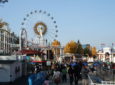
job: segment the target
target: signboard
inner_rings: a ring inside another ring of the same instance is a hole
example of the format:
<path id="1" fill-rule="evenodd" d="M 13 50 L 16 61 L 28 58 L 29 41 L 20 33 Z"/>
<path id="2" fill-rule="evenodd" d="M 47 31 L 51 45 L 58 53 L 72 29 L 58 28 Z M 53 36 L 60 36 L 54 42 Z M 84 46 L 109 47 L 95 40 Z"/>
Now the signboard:
<path id="1" fill-rule="evenodd" d="M 47 66 L 51 66 L 51 61 L 47 61 L 46 64 Z"/>

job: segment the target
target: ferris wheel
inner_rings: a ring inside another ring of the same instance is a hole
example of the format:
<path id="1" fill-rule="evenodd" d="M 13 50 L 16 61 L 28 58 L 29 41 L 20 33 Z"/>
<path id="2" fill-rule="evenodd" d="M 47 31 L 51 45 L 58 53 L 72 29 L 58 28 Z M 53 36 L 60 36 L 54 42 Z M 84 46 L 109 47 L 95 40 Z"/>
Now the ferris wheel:
<path id="1" fill-rule="evenodd" d="M 45 11 L 41 10 L 36 10 L 32 11 L 29 13 L 24 17 L 22 22 L 21 23 L 21 30 L 24 30 L 25 28 L 27 35 L 25 38 L 27 39 L 27 42 L 38 46 L 39 44 L 39 46 L 42 45 L 46 45 L 52 42 L 56 39 L 57 39 L 58 35 L 57 36 L 58 32 L 58 27 L 56 21 L 52 15 L 51 17 L 51 14 Z M 23 36 L 22 34 L 21 36 Z"/>

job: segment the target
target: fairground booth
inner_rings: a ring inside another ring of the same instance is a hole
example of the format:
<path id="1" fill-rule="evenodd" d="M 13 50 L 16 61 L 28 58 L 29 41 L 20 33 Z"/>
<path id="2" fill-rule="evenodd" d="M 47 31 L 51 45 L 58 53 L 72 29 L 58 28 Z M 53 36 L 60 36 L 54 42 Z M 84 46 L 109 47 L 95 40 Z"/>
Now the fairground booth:
<path id="1" fill-rule="evenodd" d="M 22 57 L 25 58 L 24 60 L 26 60 L 27 63 L 28 63 L 27 69 L 29 71 L 31 70 L 32 66 L 35 66 L 36 65 L 39 66 L 40 69 L 44 70 L 47 69 L 47 67 L 51 65 L 51 62 L 50 61 L 48 61 L 47 54 L 45 54 L 44 52 L 41 51 L 36 51 L 36 50 L 23 50 L 21 51 L 22 55 L 25 55 L 25 56 Z M 26 54 L 26 55 L 25 55 Z"/>

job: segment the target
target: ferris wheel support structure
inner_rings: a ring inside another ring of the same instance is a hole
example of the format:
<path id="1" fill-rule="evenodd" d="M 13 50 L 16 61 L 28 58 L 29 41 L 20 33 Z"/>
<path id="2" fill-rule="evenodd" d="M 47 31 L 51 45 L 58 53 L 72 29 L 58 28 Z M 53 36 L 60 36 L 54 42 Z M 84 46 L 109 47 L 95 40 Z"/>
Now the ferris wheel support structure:
<path id="1" fill-rule="evenodd" d="M 22 28 L 20 31 L 20 36 L 19 40 L 20 46 L 20 50 L 22 50 L 22 46 L 24 46 L 26 49 L 27 45 L 27 33 L 26 29 Z"/>

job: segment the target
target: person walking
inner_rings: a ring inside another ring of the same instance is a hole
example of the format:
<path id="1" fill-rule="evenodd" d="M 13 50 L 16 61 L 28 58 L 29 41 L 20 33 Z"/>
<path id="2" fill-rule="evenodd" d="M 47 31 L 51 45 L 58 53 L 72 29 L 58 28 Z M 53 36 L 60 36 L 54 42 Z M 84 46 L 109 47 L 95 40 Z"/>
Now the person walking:
<path id="1" fill-rule="evenodd" d="M 74 78 L 73 75 L 73 71 L 74 73 L 72 66 L 70 64 L 68 71 L 70 81 L 70 85 L 73 85 Z"/>
<path id="2" fill-rule="evenodd" d="M 76 63 L 73 67 L 74 78 L 75 84 L 76 85 L 78 85 L 78 82 L 80 78 L 80 74 L 81 70 L 80 65 L 76 62 L 74 63 Z"/>
<path id="3" fill-rule="evenodd" d="M 83 64 L 82 60 L 80 60 L 78 61 L 79 69 L 79 75 L 80 79 L 82 79 L 81 74 L 81 72 Z"/>
<path id="4" fill-rule="evenodd" d="M 83 65 L 82 72 L 81 70 L 82 76 L 82 85 L 88 85 L 88 76 L 89 70 L 87 65 Z"/>
<path id="5" fill-rule="evenodd" d="M 59 84 L 61 81 L 61 75 L 59 70 L 57 69 L 58 70 L 54 71 L 53 79 L 55 84 L 58 85 L 59 85 Z"/>
<path id="6" fill-rule="evenodd" d="M 64 66 L 62 70 L 62 80 L 63 82 L 67 82 L 67 70 L 65 66 Z"/>

